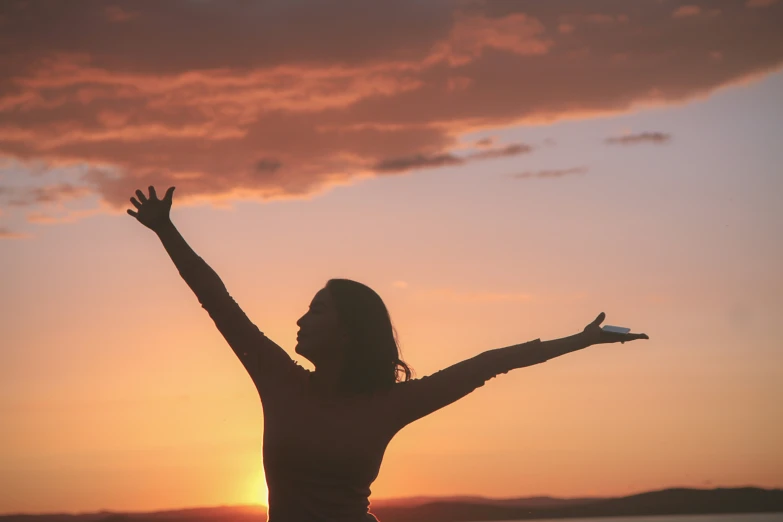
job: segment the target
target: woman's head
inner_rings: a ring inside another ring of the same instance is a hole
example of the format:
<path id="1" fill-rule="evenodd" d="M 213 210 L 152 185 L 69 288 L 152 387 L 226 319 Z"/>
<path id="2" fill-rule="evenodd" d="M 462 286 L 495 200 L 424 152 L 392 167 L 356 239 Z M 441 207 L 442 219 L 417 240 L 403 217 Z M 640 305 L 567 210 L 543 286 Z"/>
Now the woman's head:
<path id="1" fill-rule="evenodd" d="M 345 279 L 331 279 L 315 296 L 308 311 L 297 323 L 301 327 L 296 351 L 318 366 L 338 365 L 341 369 L 340 388 L 347 393 L 369 393 L 389 387 L 399 380 L 411 379 L 411 370 L 400 358 L 396 334 L 386 307 L 378 294 L 364 284 Z"/>

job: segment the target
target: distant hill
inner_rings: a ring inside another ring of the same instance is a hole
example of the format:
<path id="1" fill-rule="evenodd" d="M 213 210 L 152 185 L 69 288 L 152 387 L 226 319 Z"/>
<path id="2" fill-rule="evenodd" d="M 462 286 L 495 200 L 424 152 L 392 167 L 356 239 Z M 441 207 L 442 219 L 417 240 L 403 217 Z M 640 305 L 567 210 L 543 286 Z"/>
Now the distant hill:
<path id="1" fill-rule="evenodd" d="M 494 502 L 471 502 L 437 501 L 410 507 L 394 506 L 372 506 L 371 511 L 383 522 L 457 522 L 503 520 L 516 520 L 578 517 L 663 515 L 771 512 L 783 512 L 783 489 L 768 490 L 748 487 L 744 488 L 718 488 L 709 490 L 678 488 L 649 492 L 618 498 L 590 499 L 559 499 L 544 497 L 546 502 L 523 505 L 526 499 L 515 499 L 516 505 L 505 505 Z"/>
<path id="2" fill-rule="evenodd" d="M 783 512 L 783 489 L 768 490 L 751 487 L 705 489 L 674 488 L 615 498 L 570 498 L 538 497 L 499 499 L 469 496 L 449 497 L 418 497 L 372 501 L 371 510 L 382 522 L 455 522 L 583 517 L 773 512 Z M 142 513 L 118 513 L 105 511 L 85 514 L 16 514 L 0 516 L 0 522 L 262 522 L 266 520 L 266 508 L 262 506 L 223 506 Z"/>
<path id="3" fill-rule="evenodd" d="M 560 498 L 544 496 L 499 499 L 476 496 L 450 496 L 446 497 L 428 496 L 421 496 L 417 497 L 407 497 L 387 499 L 372 500 L 372 509 L 391 507 L 413 507 L 435 502 L 473 503 L 506 506 L 538 507 L 561 506 L 575 504 L 584 504 L 606 499 L 597 497 L 577 498 Z"/>

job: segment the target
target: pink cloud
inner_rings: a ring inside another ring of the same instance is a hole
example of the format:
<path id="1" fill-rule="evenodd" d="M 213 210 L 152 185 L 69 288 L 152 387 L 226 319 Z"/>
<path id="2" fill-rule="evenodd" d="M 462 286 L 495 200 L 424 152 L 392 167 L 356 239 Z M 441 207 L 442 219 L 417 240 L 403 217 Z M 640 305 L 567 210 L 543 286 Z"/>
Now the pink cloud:
<path id="1" fill-rule="evenodd" d="M 87 186 L 76 186 L 69 183 L 62 183 L 53 185 L 30 188 L 12 189 L 4 188 L 0 193 L 0 201 L 9 206 L 31 206 L 39 204 L 54 204 L 63 202 L 68 200 L 77 199 L 87 196 L 93 193 Z"/>
<path id="2" fill-rule="evenodd" d="M 3 34 L 11 51 L 0 57 L 0 157 L 55 166 L 89 165 L 88 173 L 70 182 L 82 195 L 97 194 L 108 206 L 123 209 L 132 191 L 153 179 L 159 185 L 178 185 L 183 196 L 203 200 L 239 197 L 262 199 L 301 197 L 362 177 L 522 155 L 531 149 L 504 149 L 487 142 L 471 153 L 458 155 L 461 136 L 479 130 L 625 111 L 646 103 L 677 103 L 779 68 L 783 62 L 783 43 L 776 18 L 748 4 L 718 0 L 709 5 L 720 17 L 703 17 L 703 23 L 685 24 L 671 18 L 671 6 L 663 2 L 604 4 L 599 12 L 588 12 L 581 0 L 533 3 L 524 9 L 512 2 L 431 3 L 402 0 L 362 7 L 314 2 L 308 9 L 296 9 L 289 3 L 180 2 L 132 3 L 119 0 L 106 7 L 84 2 L 44 9 L 32 2 L 25 12 L 11 5 L 3 12 L 12 31 Z M 32 217 L 41 221 L 53 215 L 28 191 Z M 110 17 L 117 23 L 92 23 Z"/>
<path id="3" fill-rule="evenodd" d="M 487 18 L 482 15 L 467 15 L 456 13 L 454 25 L 448 39 L 436 45 L 432 54 L 426 61 L 439 61 L 445 57 L 451 65 L 463 65 L 479 57 L 486 48 L 506 51 L 520 55 L 538 55 L 547 53 L 553 41 L 540 37 L 546 30 L 538 20 L 523 13 L 513 13 L 501 18 Z"/>
<path id="4" fill-rule="evenodd" d="M 696 5 L 682 5 L 675 10 L 671 15 L 675 18 L 683 18 L 687 17 L 698 16 L 702 12 L 700 6 Z"/>
<path id="5" fill-rule="evenodd" d="M 135 18 L 138 16 L 138 13 L 129 11 L 117 6 L 108 6 L 104 9 L 104 13 L 107 19 L 112 22 L 126 22 Z"/>

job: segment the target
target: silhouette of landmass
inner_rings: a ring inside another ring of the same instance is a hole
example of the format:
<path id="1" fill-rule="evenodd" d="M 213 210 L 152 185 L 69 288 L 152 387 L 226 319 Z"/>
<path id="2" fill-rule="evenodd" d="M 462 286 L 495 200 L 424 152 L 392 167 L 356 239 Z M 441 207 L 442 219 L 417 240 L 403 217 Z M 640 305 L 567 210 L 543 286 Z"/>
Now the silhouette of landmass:
<path id="1" fill-rule="evenodd" d="M 440 522 L 543 519 L 550 518 L 663 515 L 774 512 L 783 512 L 783 489 L 767 490 L 759 488 L 748 487 L 744 488 L 718 488 L 709 490 L 678 488 L 649 492 L 618 498 L 561 499 L 545 497 L 496 501 L 487 500 L 466 502 L 442 501 L 431 502 L 412 507 L 392 506 L 375 508 L 371 510 L 383 522 Z"/>
<path id="2" fill-rule="evenodd" d="M 395 498 L 372 500 L 372 509 L 391 507 L 414 507 L 435 502 L 474 503 L 507 506 L 541 507 L 554 506 L 563 506 L 573 504 L 583 504 L 605 499 L 596 497 L 576 498 L 559 498 L 546 496 L 496 499 L 486 497 L 461 495 L 463 496 L 426 496 Z"/>
<path id="3" fill-rule="evenodd" d="M 674 488 L 615 498 L 571 498 L 533 497 L 510 499 L 495 499 L 473 496 L 445 497 L 415 497 L 372 501 L 371 511 L 383 522 L 457 522 L 503 520 L 518 520 L 552 518 L 701 514 L 783 512 L 783 490 L 747 487 L 704 489 Z M 262 506 L 226 506 L 224 507 L 198 508 L 140 513 L 118 513 L 106 511 L 83 514 L 15 514 L 0 516 L 0 522 L 252 522 L 266 521 L 266 508 Z"/>

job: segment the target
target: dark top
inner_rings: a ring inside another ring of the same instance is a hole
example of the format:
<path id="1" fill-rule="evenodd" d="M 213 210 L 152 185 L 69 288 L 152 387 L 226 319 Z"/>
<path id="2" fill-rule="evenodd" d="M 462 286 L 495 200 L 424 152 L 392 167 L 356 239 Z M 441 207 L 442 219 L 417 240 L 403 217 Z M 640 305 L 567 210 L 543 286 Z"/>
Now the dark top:
<path id="1" fill-rule="evenodd" d="M 219 277 L 200 259 L 180 271 L 248 372 L 256 385 L 262 402 L 264 419 L 263 455 L 268 494 L 268 522 L 310 521 L 349 522 L 373 522 L 377 520 L 369 511 L 370 486 L 377 477 L 385 449 L 394 435 L 406 425 L 464 397 L 493 377 L 512 369 L 545 361 L 536 352 L 540 339 L 509 347 L 487 351 L 425 377 L 395 384 L 387 391 L 359 397 L 325 396 L 316 392 L 310 383 L 312 372 L 301 367 L 279 346 L 265 336 L 248 318 L 229 294 Z"/>

